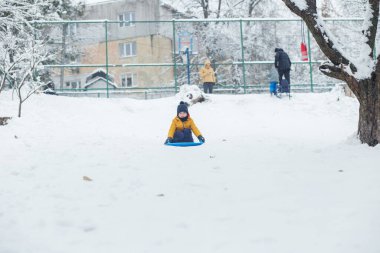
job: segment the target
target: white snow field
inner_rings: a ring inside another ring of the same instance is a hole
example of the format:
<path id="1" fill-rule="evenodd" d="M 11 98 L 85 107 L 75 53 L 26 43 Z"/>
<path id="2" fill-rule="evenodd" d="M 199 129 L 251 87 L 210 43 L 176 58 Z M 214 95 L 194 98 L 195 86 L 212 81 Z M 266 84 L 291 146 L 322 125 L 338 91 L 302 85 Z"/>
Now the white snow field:
<path id="1" fill-rule="evenodd" d="M 355 139 L 358 117 L 358 104 L 355 99 L 346 97 L 336 91 L 322 94 L 293 94 L 292 100 L 272 98 L 268 94 L 252 95 L 211 95 L 211 101 L 189 107 L 190 113 L 207 141 L 203 146 L 182 148 L 163 145 L 179 100 L 175 97 L 152 100 L 77 98 L 43 95 L 36 95 L 24 104 L 23 118 L 17 119 L 17 102 L 11 100 L 11 93 L 3 92 L 0 97 L 0 116 L 13 116 L 8 125 L 0 127 L 0 253 L 9 253 L 260 253 L 380 253 L 380 146 L 373 148 L 361 144 Z M 89 177 L 93 181 L 83 180 L 84 176 Z"/>

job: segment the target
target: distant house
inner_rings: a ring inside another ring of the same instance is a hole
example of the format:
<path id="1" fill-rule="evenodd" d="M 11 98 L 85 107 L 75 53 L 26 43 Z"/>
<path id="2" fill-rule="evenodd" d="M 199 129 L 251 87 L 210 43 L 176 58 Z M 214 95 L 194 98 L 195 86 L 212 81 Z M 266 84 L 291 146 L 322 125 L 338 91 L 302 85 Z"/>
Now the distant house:
<path id="1" fill-rule="evenodd" d="M 114 82 L 114 77 L 110 75 L 108 75 L 108 84 L 107 81 L 107 75 L 105 70 L 101 69 L 97 69 L 86 78 L 86 83 L 83 88 L 86 90 L 91 89 L 113 89 L 117 88 L 116 84 Z"/>
<path id="2" fill-rule="evenodd" d="M 133 21 L 148 21 L 171 20 L 178 14 L 175 9 L 166 4 L 160 4 L 160 0 L 113 0 L 86 5 L 84 16 L 80 19 L 87 20 L 109 20 L 107 37 L 108 51 L 108 63 L 117 65 L 134 64 L 171 63 L 173 58 L 173 33 L 171 23 L 137 22 Z M 163 86 L 171 86 L 174 78 L 173 66 L 151 66 L 145 67 L 135 66 L 133 67 L 109 67 L 108 72 L 114 77 L 112 85 L 118 88 Z M 96 24 L 73 24 L 69 25 L 68 36 L 78 36 L 81 55 L 71 63 L 88 65 L 93 64 L 106 64 L 106 50 L 105 27 L 104 23 Z M 70 89 L 99 87 L 105 78 L 99 78 L 95 85 L 94 79 L 87 79 L 88 75 L 94 72 L 94 68 L 87 67 L 83 68 L 66 69 L 64 77 L 63 88 Z M 57 72 L 54 81 L 56 88 L 60 87 L 61 80 Z M 116 23 L 111 21 L 122 21 L 125 23 Z"/>

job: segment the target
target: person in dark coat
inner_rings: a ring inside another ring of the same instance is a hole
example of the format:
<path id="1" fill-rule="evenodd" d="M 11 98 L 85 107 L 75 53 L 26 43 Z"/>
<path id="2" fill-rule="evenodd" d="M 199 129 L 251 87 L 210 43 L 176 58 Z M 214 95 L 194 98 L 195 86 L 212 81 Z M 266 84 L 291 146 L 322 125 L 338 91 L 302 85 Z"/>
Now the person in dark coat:
<path id="1" fill-rule="evenodd" d="M 285 76 L 285 78 L 288 82 L 289 85 L 290 83 L 290 76 L 291 62 L 287 53 L 282 50 L 284 49 L 279 48 L 275 48 L 275 54 L 276 52 L 275 59 L 275 66 L 278 72 L 279 76 L 279 81 L 281 84 L 282 77 Z"/>

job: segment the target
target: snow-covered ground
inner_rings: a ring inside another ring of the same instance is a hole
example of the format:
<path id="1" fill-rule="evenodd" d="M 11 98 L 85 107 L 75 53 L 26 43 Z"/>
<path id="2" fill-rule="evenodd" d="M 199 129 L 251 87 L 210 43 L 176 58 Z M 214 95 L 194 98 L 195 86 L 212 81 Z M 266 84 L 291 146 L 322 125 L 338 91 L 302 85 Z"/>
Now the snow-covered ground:
<path id="1" fill-rule="evenodd" d="M 124 99 L 73 98 L 42 95 L 37 95 L 25 104 L 22 119 L 16 118 L 17 104 L 10 100 L 10 93 L 6 92 L 0 95 L 0 116 L 14 116 L 7 126 L 0 126 L 0 253 L 105 253 L 233 253 L 380 253 L 380 147 L 371 148 L 358 143 L 354 137 L 358 115 L 358 102 L 336 92 L 321 94 L 295 94 L 291 100 L 271 98 L 268 94 L 231 96 L 214 94 L 209 102 L 192 106 L 189 111 L 207 141 L 200 147 L 180 148 L 163 146 L 167 132 L 179 101 L 175 97 L 147 101 Z M 90 177 L 92 181 L 83 180 L 83 176 Z"/>

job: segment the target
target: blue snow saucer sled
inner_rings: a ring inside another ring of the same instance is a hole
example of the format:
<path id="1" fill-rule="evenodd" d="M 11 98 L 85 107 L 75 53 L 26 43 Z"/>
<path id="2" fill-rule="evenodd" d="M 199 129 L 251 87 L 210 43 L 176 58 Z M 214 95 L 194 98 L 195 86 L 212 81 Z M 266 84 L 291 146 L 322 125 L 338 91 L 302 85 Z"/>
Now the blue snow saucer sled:
<path id="1" fill-rule="evenodd" d="M 204 142 L 177 142 L 175 143 L 167 143 L 164 145 L 172 146 L 183 147 L 194 146 L 198 146 L 204 144 Z"/>

